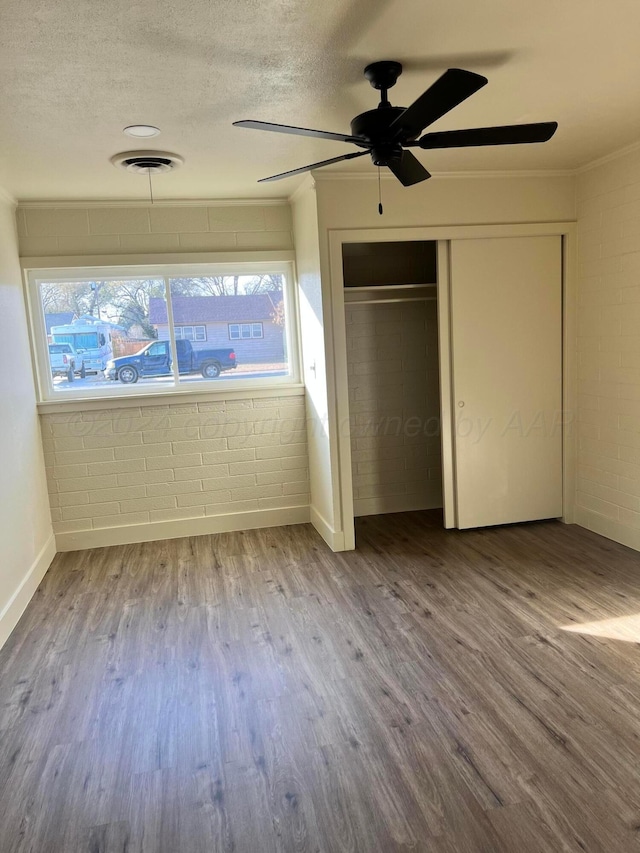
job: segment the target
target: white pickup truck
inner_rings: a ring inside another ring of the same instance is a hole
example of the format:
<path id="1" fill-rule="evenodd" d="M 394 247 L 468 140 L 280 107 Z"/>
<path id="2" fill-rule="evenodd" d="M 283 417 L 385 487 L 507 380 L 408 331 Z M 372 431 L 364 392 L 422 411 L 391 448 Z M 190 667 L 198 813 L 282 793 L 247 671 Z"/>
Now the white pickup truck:
<path id="1" fill-rule="evenodd" d="M 77 359 L 79 360 L 78 356 L 73 346 L 67 343 L 49 343 L 49 356 L 52 376 L 65 376 L 70 383 L 74 380 Z"/>

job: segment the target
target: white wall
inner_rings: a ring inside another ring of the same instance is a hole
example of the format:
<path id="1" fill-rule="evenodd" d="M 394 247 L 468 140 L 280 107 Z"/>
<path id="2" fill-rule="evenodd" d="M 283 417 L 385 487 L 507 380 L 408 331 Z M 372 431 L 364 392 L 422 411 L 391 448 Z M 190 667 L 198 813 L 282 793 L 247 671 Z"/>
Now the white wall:
<path id="1" fill-rule="evenodd" d="M 579 399 L 578 478 L 576 520 L 585 527 L 640 550 L 640 147 L 583 171 L 578 178 L 578 300 Z"/>
<path id="2" fill-rule="evenodd" d="M 4 642 L 20 616 L 55 554 L 47 496 L 43 456 L 37 415 L 17 244 L 13 206 L 0 197 L 0 365 L 0 507 L 0 646 Z"/>
<path id="3" fill-rule="evenodd" d="M 169 398 L 159 406 L 156 401 L 137 401 L 133 407 L 82 405 L 61 412 L 44 408 L 41 417 L 53 521 L 59 550 L 64 550 L 305 521 L 309 516 L 306 432 L 304 428 L 304 395 L 274 390 L 255 394 L 199 395 L 198 402 Z M 232 262 L 234 252 L 291 252 L 292 242 L 291 212 L 288 203 L 203 203 L 119 204 L 82 203 L 61 205 L 27 204 L 18 209 L 20 253 L 23 257 L 76 256 L 76 264 L 121 262 L 122 255 L 148 256 L 160 263 L 186 254 L 220 251 Z"/>
<path id="4" fill-rule="evenodd" d="M 462 173 L 455 177 L 434 177 L 416 186 L 405 188 L 394 178 L 382 179 L 383 215 L 378 214 L 378 195 L 377 176 L 353 178 L 326 178 L 315 172 L 320 224 L 325 234 L 327 229 L 411 227 L 416 226 L 565 221 L 575 219 L 575 178 L 569 175 L 463 177 Z"/>
<path id="5" fill-rule="evenodd" d="M 310 180 L 293 198 L 292 205 L 299 298 L 301 344 L 307 407 L 307 427 L 309 442 L 311 513 L 312 522 L 330 545 L 339 551 L 343 546 L 342 537 L 335 532 L 341 530 L 341 512 L 337 484 L 338 457 L 334 431 L 329 428 L 330 408 L 327 383 L 327 363 L 328 345 L 326 316 L 329 312 L 327 308 L 328 290 L 323 287 L 320 271 L 319 238 L 315 188 Z"/>

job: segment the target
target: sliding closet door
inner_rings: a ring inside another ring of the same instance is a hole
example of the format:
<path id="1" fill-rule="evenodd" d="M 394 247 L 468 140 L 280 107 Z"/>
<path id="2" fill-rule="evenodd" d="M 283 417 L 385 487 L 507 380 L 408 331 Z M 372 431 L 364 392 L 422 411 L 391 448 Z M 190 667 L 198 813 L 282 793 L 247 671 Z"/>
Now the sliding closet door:
<path id="1" fill-rule="evenodd" d="M 466 528 L 562 516 L 562 333 L 561 238 L 556 236 L 455 240 L 450 243 L 450 310 L 454 477 L 457 527 Z"/>

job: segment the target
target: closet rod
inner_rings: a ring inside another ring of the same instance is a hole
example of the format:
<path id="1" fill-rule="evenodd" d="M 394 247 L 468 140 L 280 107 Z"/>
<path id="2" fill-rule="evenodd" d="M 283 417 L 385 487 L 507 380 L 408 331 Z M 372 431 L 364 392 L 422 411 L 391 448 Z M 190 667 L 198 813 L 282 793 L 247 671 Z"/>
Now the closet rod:
<path id="1" fill-rule="evenodd" d="M 388 299 L 373 299 L 363 300 L 345 301 L 345 305 L 348 306 L 372 304 L 404 303 L 409 302 L 437 301 L 437 297 L 433 296 L 427 296 L 423 297 L 400 298 Z"/>

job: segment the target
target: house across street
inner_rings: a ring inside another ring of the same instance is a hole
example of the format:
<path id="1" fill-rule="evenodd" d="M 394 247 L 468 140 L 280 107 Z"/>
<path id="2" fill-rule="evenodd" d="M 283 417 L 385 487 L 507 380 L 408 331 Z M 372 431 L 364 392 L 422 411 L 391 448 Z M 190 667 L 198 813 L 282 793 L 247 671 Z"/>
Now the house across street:
<path id="1" fill-rule="evenodd" d="M 282 364 L 286 361 L 284 325 L 279 320 L 279 294 L 263 294 L 228 296 L 172 296 L 172 304 L 176 338 L 192 341 L 193 349 L 232 346 L 235 350 L 239 364 L 251 364 L 270 363 Z M 165 299 L 154 297 L 149 300 L 149 323 L 157 329 L 159 340 L 169 340 L 169 323 Z"/>

